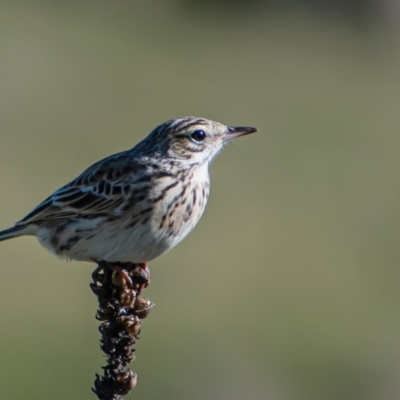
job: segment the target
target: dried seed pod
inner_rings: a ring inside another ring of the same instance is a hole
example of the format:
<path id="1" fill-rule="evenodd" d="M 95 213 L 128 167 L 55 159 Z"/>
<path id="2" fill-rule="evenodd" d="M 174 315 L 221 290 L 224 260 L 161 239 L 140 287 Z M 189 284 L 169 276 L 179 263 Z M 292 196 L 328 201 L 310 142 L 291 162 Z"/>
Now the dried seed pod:
<path id="1" fill-rule="evenodd" d="M 140 331 L 142 325 L 142 321 L 137 317 L 132 315 L 124 317 L 123 317 L 122 321 L 125 331 L 131 334 L 136 338 Z"/>
<path id="2" fill-rule="evenodd" d="M 111 279 L 114 286 L 123 288 L 127 286 L 127 282 L 119 271 L 113 271 Z"/>
<path id="3" fill-rule="evenodd" d="M 142 297 L 137 297 L 136 300 L 134 308 L 134 312 L 138 317 L 142 319 L 147 317 L 150 311 L 154 306 L 155 305 L 153 302 L 146 298 Z"/>
<path id="4" fill-rule="evenodd" d="M 120 290 L 119 299 L 121 303 L 124 307 L 131 307 L 135 304 L 136 298 L 136 292 L 132 289 L 124 288 Z"/>
<path id="5" fill-rule="evenodd" d="M 118 394 L 123 395 L 127 395 L 130 391 L 134 389 L 137 383 L 137 374 L 133 373 L 133 372 L 129 370 L 127 371 L 123 371 L 116 374 L 115 379 L 115 384 L 117 385 L 118 389 Z"/>
<path id="6" fill-rule="evenodd" d="M 150 274 L 148 269 L 145 269 L 137 265 L 136 265 L 134 269 L 130 271 L 131 276 L 132 275 L 135 282 L 136 283 L 143 283 L 147 284 L 149 282 L 150 278 Z"/>

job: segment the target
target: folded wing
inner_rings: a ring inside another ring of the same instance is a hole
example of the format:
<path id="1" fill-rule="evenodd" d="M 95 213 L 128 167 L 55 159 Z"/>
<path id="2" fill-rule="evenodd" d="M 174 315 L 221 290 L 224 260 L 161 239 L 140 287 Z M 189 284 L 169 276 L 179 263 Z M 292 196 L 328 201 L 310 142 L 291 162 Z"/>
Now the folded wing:
<path id="1" fill-rule="evenodd" d="M 77 178 L 57 191 L 41 203 L 36 208 L 16 224 L 23 225 L 45 221 L 77 217 L 76 216 L 108 214 L 114 212 L 124 201 L 130 192 L 131 184 L 134 176 L 142 167 L 134 163 L 129 163 L 124 152 L 110 157 L 99 162 L 90 167 Z"/>

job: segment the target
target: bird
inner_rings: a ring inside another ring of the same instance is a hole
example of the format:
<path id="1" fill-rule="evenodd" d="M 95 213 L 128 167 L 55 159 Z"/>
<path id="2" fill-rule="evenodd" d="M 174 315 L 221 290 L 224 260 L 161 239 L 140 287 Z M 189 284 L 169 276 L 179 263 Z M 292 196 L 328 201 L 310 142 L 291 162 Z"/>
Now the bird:
<path id="1" fill-rule="evenodd" d="M 114 154 L 95 163 L 75 179 L 53 193 L 11 228 L 0 231 L 0 241 L 26 235 L 35 236 L 43 247 L 57 256 L 70 260 L 112 264 L 127 263 L 143 265 L 172 249 L 190 233 L 202 216 L 209 196 L 210 186 L 209 167 L 211 162 L 224 146 L 233 139 L 256 132 L 257 128 L 245 126 L 234 127 L 203 118 L 185 117 L 169 120 L 156 127 L 147 137 L 131 149 Z"/>

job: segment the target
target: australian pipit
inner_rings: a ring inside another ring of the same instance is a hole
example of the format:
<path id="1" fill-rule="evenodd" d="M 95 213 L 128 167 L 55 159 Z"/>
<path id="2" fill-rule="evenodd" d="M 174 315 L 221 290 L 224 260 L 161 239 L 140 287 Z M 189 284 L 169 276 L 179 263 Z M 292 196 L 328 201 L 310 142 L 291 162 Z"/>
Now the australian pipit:
<path id="1" fill-rule="evenodd" d="M 58 256 L 74 260 L 113 263 L 126 263 L 143 264 L 170 250 L 189 234 L 195 226 L 203 213 L 209 194 L 210 182 L 208 169 L 211 161 L 228 141 L 236 137 L 256 132 L 256 127 L 231 127 L 203 118 L 187 117 L 167 121 L 157 127 L 142 141 L 131 149 L 110 156 L 94 164 L 74 180 L 55 192 L 11 228 L 0 231 L 0 240 L 26 235 L 34 235 L 45 248 Z"/>

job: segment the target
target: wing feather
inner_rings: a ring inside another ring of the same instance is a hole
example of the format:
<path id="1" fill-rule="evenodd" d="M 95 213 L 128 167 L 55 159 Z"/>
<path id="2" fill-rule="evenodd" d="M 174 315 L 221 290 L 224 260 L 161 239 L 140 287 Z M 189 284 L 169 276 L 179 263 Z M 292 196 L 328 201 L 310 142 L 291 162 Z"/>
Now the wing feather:
<path id="1" fill-rule="evenodd" d="M 128 196 L 130 191 L 126 189 L 138 174 L 136 173 L 144 168 L 143 164 L 127 159 L 127 152 L 123 152 L 107 158 L 97 163 L 90 167 L 74 180 L 54 193 L 40 204 L 36 208 L 16 224 L 19 225 L 24 225 L 32 223 L 83 216 L 106 214 L 115 211 L 124 201 Z"/>

